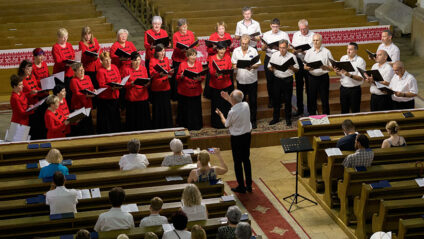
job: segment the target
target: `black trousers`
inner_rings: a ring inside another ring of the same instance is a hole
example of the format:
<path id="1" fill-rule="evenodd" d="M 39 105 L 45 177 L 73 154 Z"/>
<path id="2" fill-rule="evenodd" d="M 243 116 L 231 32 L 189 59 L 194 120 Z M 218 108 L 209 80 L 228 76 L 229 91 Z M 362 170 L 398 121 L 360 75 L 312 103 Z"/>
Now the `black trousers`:
<path id="1" fill-rule="evenodd" d="M 176 101 L 178 100 L 177 85 L 176 75 L 177 75 L 179 67 L 181 63 L 182 62 L 178 62 L 174 61 L 173 60 L 172 67 L 174 70 L 174 72 L 170 80 L 171 92 L 171 100 Z"/>
<path id="2" fill-rule="evenodd" d="M 46 103 L 44 103 L 36 109 L 35 110 L 33 114 L 29 115 L 29 121 L 30 131 L 29 133 L 31 137 L 30 139 L 32 140 L 41 139 L 46 139 L 47 137 L 47 130 L 45 124 L 44 115 L 45 117 L 45 111 L 46 111 L 48 107 L 47 107 Z"/>
<path id="3" fill-rule="evenodd" d="M 316 76 L 309 74 L 308 73 L 309 83 L 309 91 L 310 103 L 309 101 L 310 107 L 309 106 L 308 109 L 310 115 L 316 115 L 317 113 L 317 104 L 318 94 L 320 98 L 322 105 L 322 114 L 330 115 L 329 100 L 329 76 L 328 74 L 324 74 L 320 76 Z"/>
<path id="4" fill-rule="evenodd" d="M 85 75 L 88 75 L 90 78 L 93 85 L 95 89 L 98 89 L 99 88 L 99 84 L 98 84 L 96 76 L 97 72 L 87 71 L 85 71 Z"/>
<path id="5" fill-rule="evenodd" d="M 381 95 L 371 94 L 371 96 L 370 107 L 371 111 L 379 111 L 392 110 L 393 108 L 393 102 L 390 95 Z"/>
<path id="6" fill-rule="evenodd" d="M 186 128 L 190 130 L 200 130 L 203 126 L 202 112 L 202 108 L 201 95 L 197 96 L 191 96 L 193 97 L 181 95 L 179 93 L 178 98 L 178 121 L 179 119 L 178 125 Z"/>
<path id="7" fill-rule="evenodd" d="M 293 93 L 293 76 L 289 76 L 291 77 L 282 78 L 274 77 L 273 84 L 273 119 L 275 120 L 279 120 L 280 116 L 280 110 L 282 102 L 282 98 L 284 99 L 285 105 L 285 116 L 286 120 L 291 120 L 292 105 L 291 101 Z"/>
<path id="8" fill-rule="evenodd" d="M 415 101 L 414 99 L 406 102 L 403 102 L 393 101 L 393 109 L 414 109 L 415 107 Z"/>
<path id="9" fill-rule="evenodd" d="M 145 101 L 126 101 L 126 122 L 125 127 L 127 131 L 147 130 L 152 128 L 152 124 L 151 120 L 150 111 L 149 101 L 147 100 L 143 100 Z"/>
<path id="10" fill-rule="evenodd" d="M 256 123 L 257 107 L 257 96 L 258 82 L 253 82 L 255 83 L 247 84 L 242 84 L 238 83 L 237 86 L 238 89 L 243 92 L 244 96 L 243 102 L 244 101 L 246 101 L 246 97 L 248 97 L 248 102 L 250 110 L 250 119 L 251 123 Z"/>
<path id="11" fill-rule="evenodd" d="M 251 132 L 245 134 L 237 136 L 231 135 L 231 141 L 232 153 L 234 164 L 234 168 L 237 180 L 239 187 L 243 188 L 252 186 L 252 178 L 250 158 Z M 246 185 L 244 180 L 244 175 L 246 179 Z M 243 167 L 244 169 L 244 174 L 243 176 Z"/>
<path id="12" fill-rule="evenodd" d="M 150 59 L 145 59 L 145 66 L 149 77 L 150 79 L 150 68 L 149 70 Z"/>
<path id="13" fill-rule="evenodd" d="M 228 87 L 223 89 L 216 89 L 211 87 L 210 89 L 211 97 L 211 126 L 215 128 L 225 128 L 225 127 L 222 123 L 220 117 L 214 112 L 217 108 L 222 112 L 225 117 L 227 117 L 228 113 L 231 108 L 231 107 L 230 103 L 225 100 L 221 97 L 221 91 L 224 91 L 230 93 L 234 90 L 234 86 L 232 85 Z"/>
<path id="14" fill-rule="evenodd" d="M 99 134 L 119 132 L 121 129 L 121 122 L 119 104 L 119 100 L 117 99 L 98 99 L 97 103 L 97 133 Z"/>
<path id="15" fill-rule="evenodd" d="M 264 68 L 267 84 L 267 89 L 269 101 L 270 104 L 272 105 L 273 98 L 272 95 L 273 90 L 272 89 L 273 84 L 274 76 L 273 72 L 269 70 L 267 66 L 268 66 L 270 58 L 268 55 L 266 55 L 264 61 Z"/>
<path id="16" fill-rule="evenodd" d="M 352 112 L 350 113 L 355 113 L 360 112 L 361 96 L 361 86 L 349 87 L 340 86 L 340 95 L 341 113 L 344 114 Z"/>
<path id="17" fill-rule="evenodd" d="M 309 89 L 309 84 L 308 75 L 307 71 L 304 70 L 304 67 L 302 61 L 298 56 L 297 60 L 299 64 L 299 69 L 297 73 L 296 71 L 295 77 L 296 87 L 296 91 L 297 105 L 298 111 L 302 112 L 303 114 L 304 110 L 304 103 L 303 94 L 304 86 L 305 86 L 307 98 L 307 105 L 309 108 L 309 93 L 308 95 Z"/>

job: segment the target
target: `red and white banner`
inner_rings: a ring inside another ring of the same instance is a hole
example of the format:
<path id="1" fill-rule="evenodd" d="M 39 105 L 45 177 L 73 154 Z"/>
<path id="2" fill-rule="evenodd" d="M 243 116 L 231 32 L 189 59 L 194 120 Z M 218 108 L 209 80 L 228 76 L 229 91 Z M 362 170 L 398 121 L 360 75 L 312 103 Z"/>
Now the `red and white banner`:
<path id="1" fill-rule="evenodd" d="M 390 25 L 383 25 L 379 26 L 373 26 L 359 27 L 345 28 L 323 29 L 314 29 L 313 32 L 320 33 L 323 37 L 323 46 L 341 46 L 346 45 L 350 42 L 355 42 L 359 44 L 376 43 L 381 42 L 381 33 L 385 30 L 390 29 Z M 0 69 L 17 68 L 22 60 L 27 59 L 32 60 L 33 56 L 32 55 L 33 48 L 26 48 L 24 49 L 20 49 L 0 50 Z M 210 37 L 204 36 L 202 37 L 198 37 L 199 41 L 199 45 L 197 47 L 199 61 L 205 62 L 207 58 L 207 50 L 204 41 Z M 51 52 L 52 47 L 42 47 L 42 48 L 46 54 L 46 62 L 49 66 L 54 64 Z M 107 44 L 100 44 L 103 50 L 108 51 L 113 43 L 109 43 Z M 73 46 L 77 53 L 76 54 L 76 61 L 80 58 L 81 54 L 78 50 L 78 46 Z M 166 53 L 168 58 L 171 59 L 172 53 L 172 49 L 167 49 Z M 290 39 L 292 38 L 294 31 L 292 32 L 288 32 Z M 144 51 L 140 51 L 143 60 L 144 62 Z M 236 40 L 236 46 L 240 43 Z"/>

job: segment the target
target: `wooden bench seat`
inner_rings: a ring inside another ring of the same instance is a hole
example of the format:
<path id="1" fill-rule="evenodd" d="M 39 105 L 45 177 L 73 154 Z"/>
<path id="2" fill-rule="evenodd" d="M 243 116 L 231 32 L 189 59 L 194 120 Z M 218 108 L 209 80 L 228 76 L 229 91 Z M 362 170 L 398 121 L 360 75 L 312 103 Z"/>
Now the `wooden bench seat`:
<path id="1" fill-rule="evenodd" d="M 38 6 L 40 5 L 29 7 L 21 7 L 1 8 L 0 11 L 0 15 L 3 17 L 24 16 L 29 15 L 33 15 L 41 13 L 45 14 L 46 13 L 57 13 L 63 11 L 65 8 L 67 13 L 77 12 L 81 10 L 89 12 L 90 11 L 96 11 L 96 7 L 94 5 L 90 4 L 85 4 L 82 6 L 79 4 L 71 3 L 67 3 L 65 4 L 51 4 L 48 6 Z"/>
<path id="2" fill-rule="evenodd" d="M 50 5 L 59 4 L 66 4 L 70 3 L 77 4 L 91 4 L 93 0 L 34 0 L 30 2 L 23 0 L 16 0 L 12 1 L 6 0 L 1 0 L 0 3 L 0 7 L 29 7 Z"/>
<path id="3" fill-rule="evenodd" d="M 125 203 L 127 204 L 131 203 L 144 204 L 150 204 L 150 200 L 154 197 L 161 197 L 164 202 L 176 202 L 181 200 L 183 189 L 189 184 L 180 182 L 179 184 L 165 185 L 137 188 L 125 189 L 126 196 Z M 49 206 L 43 203 L 29 204 L 26 203 L 26 199 L 18 199 L 16 200 L 2 201 L 0 207 L 0 219 L 8 219 L 29 216 L 49 215 Z M 77 211 L 80 212 L 110 208 L 110 202 L 108 196 L 109 191 L 101 191 L 101 198 L 83 199 L 78 200 Z M 208 183 L 198 183 L 197 186 L 202 194 L 202 198 L 209 198 L 224 196 L 224 184 L 219 184 L 211 185 Z"/>
<path id="4" fill-rule="evenodd" d="M 83 18 L 66 20 L 63 20 L 39 21 L 43 19 L 39 19 L 38 21 L 29 22 L 25 23 L 11 23 L 1 24 L 0 27 L 1 30 L 7 30 L 12 29 L 21 30 L 42 29 L 52 27 L 57 28 L 57 29 L 62 27 L 66 28 L 72 26 L 76 27 L 77 26 L 81 27 L 85 25 L 89 25 L 97 24 L 106 23 L 106 18 L 103 16 L 96 16 L 98 17 L 91 18 L 87 17 Z"/>
<path id="5" fill-rule="evenodd" d="M 66 20 L 78 18 L 82 18 L 93 17 L 101 16 L 102 14 L 101 12 L 90 9 L 87 10 L 81 9 L 77 12 L 63 13 L 64 12 L 56 13 L 44 13 L 31 15 L 21 16 L 12 16 L 0 17 L 0 23 L 22 23 L 30 21 L 40 21 L 41 19 L 46 20 L 57 20 L 61 19 Z"/>
<path id="6" fill-rule="evenodd" d="M 27 238 L 37 236 L 49 236 L 67 234 L 75 232 L 75 229 L 84 228 L 91 230 L 94 226 L 99 215 L 104 212 L 108 211 L 108 209 L 104 210 L 100 210 L 81 212 L 75 214 L 75 218 L 58 220 L 50 220 L 49 216 L 38 216 L 23 218 L 0 220 L 0 238 L 8 238 L 12 237 Z M 235 201 L 222 201 L 220 197 L 219 198 L 202 199 L 202 203 L 207 207 L 209 218 L 216 218 L 225 216 L 228 207 L 236 204 Z M 182 206 L 182 202 L 172 202 L 170 203 L 164 203 L 162 209 L 161 214 L 165 216 L 169 217 L 178 210 Z M 149 209 L 150 205 L 144 205 L 142 206 L 138 206 L 139 212 L 132 212 L 135 224 L 138 225 L 142 218 L 149 215 L 150 213 Z"/>
<path id="7" fill-rule="evenodd" d="M 415 239 L 424 238 L 424 219 L 422 218 L 415 218 L 411 219 L 400 219 L 399 222 L 399 227 L 398 225 L 399 230 L 397 235 L 397 239 Z"/>
<path id="8" fill-rule="evenodd" d="M 17 49 L 28 48 L 47 47 L 51 47 L 55 43 L 53 39 L 45 42 L 39 42 L 33 41 L 35 42 L 19 43 L 15 43 L 3 45 L 0 44 L 0 49 L 6 50 L 9 49 Z M 107 38 L 96 38 L 100 44 L 105 43 L 112 43 L 116 41 L 116 37 L 109 37 Z M 79 40 L 75 40 L 67 41 L 71 44 L 74 45 L 78 45 L 80 40 L 78 39 Z"/>
<path id="9" fill-rule="evenodd" d="M 343 180 L 339 180 L 337 186 L 338 196 L 340 200 L 340 208 L 339 217 L 347 226 L 353 217 L 353 198 L 360 195 L 361 189 L 363 183 L 371 183 L 383 180 L 397 181 L 416 178 L 421 172 L 421 168 L 417 167 L 416 162 L 408 163 L 382 165 L 371 166 L 366 169 L 368 170 L 358 172 L 353 168 L 346 168 L 344 171 L 344 175 Z"/>

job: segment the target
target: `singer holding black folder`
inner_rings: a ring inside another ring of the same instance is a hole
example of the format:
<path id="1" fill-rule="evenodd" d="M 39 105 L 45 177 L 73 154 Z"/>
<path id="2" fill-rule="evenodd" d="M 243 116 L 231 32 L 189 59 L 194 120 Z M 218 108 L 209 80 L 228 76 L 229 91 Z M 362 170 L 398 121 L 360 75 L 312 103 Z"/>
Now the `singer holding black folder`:
<path id="1" fill-rule="evenodd" d="M 79 49 L 81 52 L 81 62 L 84 68 L 85 74 L 89 76 L 92 83 L 95 88 L 98 88 L 98 83 L 96 77 L 97 70 L 101 65 L 98 55 L 101 54 L 101 50 L 99 44 L 97 40 L 94 36 L 90 27 L 86 26 L 82 28 L 81 36 L 81 40 L 79 43 Z"/>
<path id="2" fill-rule="evenodd" d="M 149 41 L 149 35 L 155 39 L 158 39 L 168 37 L 168 33 L 163 29 L 161 28 L 162 24 L 162 18 L 159 16 L 153 16 L 152 21 L 152 28 L 146 31 L 144 37 L 144 46 L 146 51 L 145 56 L 145 66 L 148 71 L 148 74 L 150 77 L 150 73 L 148 69 L 149 65 L 150 59 L 154 57 L 154 50 L 156 46 Z M 167 47 L 169 46 L 164 46 Z"/>
<path id="3" fill-rule="evenodd" d="M 125 86 L 126 114 L 126 130 L 131 131 L 144 130 L 151 129 L 152 125 L 151 122 L 149 101 L 148 100 L 149 96 L 148 87 L 150 85 L 150 81 L 144 85 L 134 84 L 136 80 L 141 78 L 148 79 L 147 69 L 141 64 L 141 55 L 137 52 L 133 52 L 131 55 L 131 67 L 126 67 L 122 73 L 122 77 L 130 76 Z"/>
<path id="4" fill-rule="evenodd" d="M 116 65 L 120 71 L 126 67 L 126 66 L 130 67 L 131 65 L 130 54 L 135 51 L 137 51 L 136 47 L 134 45 L 131 41 L 128 41 L 128 39 L 129 33 L 127 29 L 119 29 L 117 33 L 117 41 L 111 46 L 110 51 L 110 56 L 112 60 L 112 64 Z M 125 56 L 121 55 L 121 56 L 116 54 L 118 50 L 118 49 L 126 53 Z"/>
<path id="5" fill-rule="evenodd" d="M 22 79 L 20 78 L 16 75 L 12 75 L 10 78 L 10 83 L 13 90 L 10 99 L 10 103 L 12 111 L 11 123 L 12 122 L 19 124 L 28 126 L 29 124 L 29 115 L 33 113 L 35 111 L 28 111 L 30 112 L 25 111 L 29 108 L 27 97 L 23 92 L 23 86 Z"/>
<path id="6" fill-rule="evenodd" d="M 63 114 L 58 111 L 59 107 L 60 101 L 58 97 L 54 95 L 51 95 L 47 98 L 46 103 L 48 107 L 48 108 L 45 113 L 44 120 L 45 118 L 45 125 L 47 129 L 47 139 L 58 138 L 66 137 L 66 133 L 69 123 L 69 122 Z"/>
<path id="7" fill-rule="evenodd" d="M 200 61 L 196 60 L 197 56 L 197 51 L 193 49 L 188 49 L 186 53 L 187 61 L 181 63 L 177 74 L 178 106 L 178 111 L 177 122 L 178 126 L 186 128 L 190 130 L 199 130 L 203 127 L 202 110 L 201 96 L 202 92 L 202 82 L 205 78 L 206 74 L 197 76 L 193 78 L 187 76 L 187 71 L 198 73 L 203 72 L 203 67 Z"/>
<path id="8" fill-rule="evenodd" d="M 49 70 L 47 65 L 45 61 L 45 55 L 44 51 L 40 48 L 35 48 L 33 51 L 33 59 L 34 59 L 32 67 L 32 74 L 36 79 L 38 84 L 40 85 L 40 80 L 49 76 Z"/>
<path id="9" fill-rule="evenodd" d="M 261 29 L 259 22 L 256 21 L 252 19 L 252 16 L 253 12 L 251 7 L 243 7 L 242 12 L 243 17 L 244 19 L 238 22 L 236 26 L 235 37 L 236 41 L 237 40 L 241 39 L 241 36 L 245 34 L 249 35 L 253 35 L 249 45 L 255 48 L 257 47 L 257 41 L 260 41 Z"/>
<path id="10" fill-rule="evenodd" d="M 232 49 L 233 45 L 233 41 L 231 35 L 228 33 L 226 31 L 227 26 L 225 22 L 221 21 L 216 23 L 216 32 L 212 33 L 209 38 L 209 41 L 212 41 L 217 43 L 219 42 L 230 41 L 230 44 L 227 44 L 227 49 L 225 54 L 229 56 L 231 56 Z M 212 44 L 212 45 L 207 47 L 208 57 L 208 63 L 210 58 L 216 54 L 217 54 L 216 44 Z"/>

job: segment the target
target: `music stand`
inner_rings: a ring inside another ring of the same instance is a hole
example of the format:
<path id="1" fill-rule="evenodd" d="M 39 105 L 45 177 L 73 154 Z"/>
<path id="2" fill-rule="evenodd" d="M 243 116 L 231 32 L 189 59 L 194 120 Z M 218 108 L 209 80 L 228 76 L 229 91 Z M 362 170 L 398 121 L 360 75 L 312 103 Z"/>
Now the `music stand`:
<path id="1" fill-rule="evenodd" d="M 291 195 L 284 198 L 282 199 L 286 201 L 288 201 L 286 200 L 292 197 L 293 197 L 291 204 L 288 210 L 288 212 L 290 212 L 293 205 L 298 203 L 298 199 L 296 198 L 300 197 L 304 199 L 302 201 L 306 200 L 311 202 L 317 205 L 317 203 L 303 196 L 298 193 L 298 165 L 299 153 L 302 152 L 312 151 L 313 149 L 311 144 L 308 138 L 306 137 L 294 137 L 292 138 L 282 138 L 280 141 L 281 144 L 285 153 L 291 153 L 296 152 L 296 176 L 295 189 L 295 193 Z"/>

